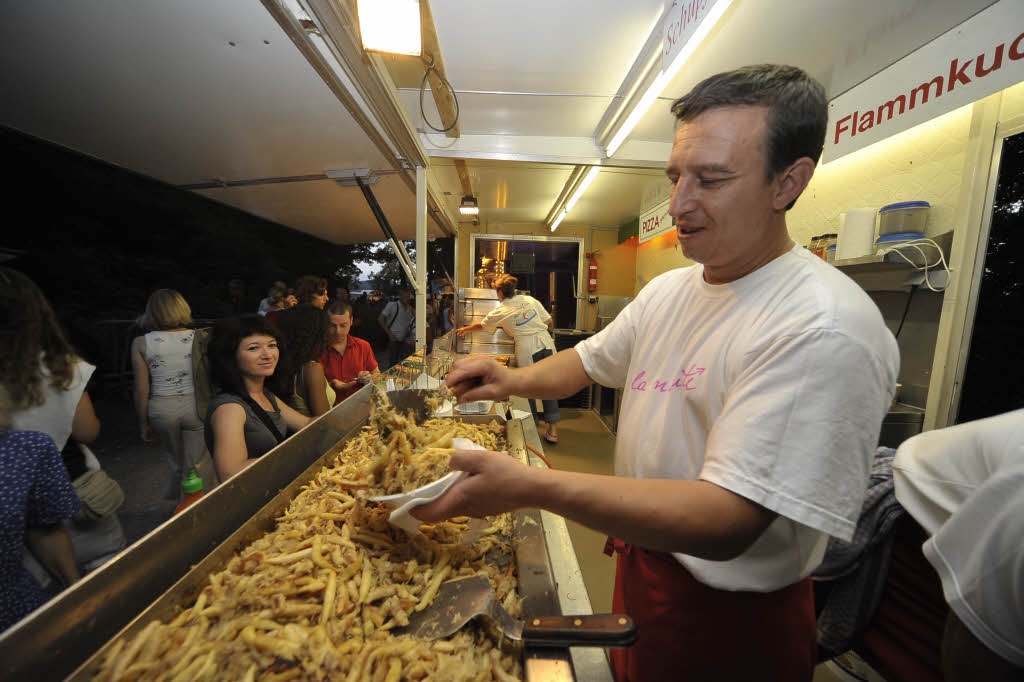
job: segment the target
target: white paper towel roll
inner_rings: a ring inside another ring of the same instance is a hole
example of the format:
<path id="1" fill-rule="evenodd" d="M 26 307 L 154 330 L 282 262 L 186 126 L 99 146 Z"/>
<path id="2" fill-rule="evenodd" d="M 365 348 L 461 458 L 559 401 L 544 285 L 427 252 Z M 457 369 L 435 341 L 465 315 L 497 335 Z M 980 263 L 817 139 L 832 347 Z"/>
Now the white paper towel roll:
<path id="1" fill-rule="evenodd" d="M 865 207 L 853 209 L 845 214 L 845 219 L 841 215 L 836 250 L 836 260 L 855 258 L 869 255 L 874 253 L 875 221 L 877 209 Z"/>

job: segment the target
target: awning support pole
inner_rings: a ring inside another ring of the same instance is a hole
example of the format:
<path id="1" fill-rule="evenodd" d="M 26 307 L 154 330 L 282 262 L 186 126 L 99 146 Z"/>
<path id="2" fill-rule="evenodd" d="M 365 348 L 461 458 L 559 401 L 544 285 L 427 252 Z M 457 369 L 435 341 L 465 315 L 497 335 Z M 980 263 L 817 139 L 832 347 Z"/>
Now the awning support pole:
<path id="1" fill-rule="evenodd" d="M 388 221 L 374 195 L 370 187 L 363 182 L 362 178 L 357 176 L 355 179 L 377 221 L 389 242 L 401 267 L 404 271 L 414 291 L 418 293 L 417 280 L 413 272 L 414 265 L 409 255 L 401 241 L 397 239 Z M 417 183 L 417 196 L 419 191 L 419 187 Z"/>
<path id="2" fill-rule="evenodd" d="M 426 343 L 426 321 L 427 265 L 428 261 L 427 250 L 427 188 L 426 169 L 421 166 L 416 166 L 416 204 L 415 208 L 416 222 L 416 251 L 417 255 L 416 264 L 416 350 L 424 347 Z"/>

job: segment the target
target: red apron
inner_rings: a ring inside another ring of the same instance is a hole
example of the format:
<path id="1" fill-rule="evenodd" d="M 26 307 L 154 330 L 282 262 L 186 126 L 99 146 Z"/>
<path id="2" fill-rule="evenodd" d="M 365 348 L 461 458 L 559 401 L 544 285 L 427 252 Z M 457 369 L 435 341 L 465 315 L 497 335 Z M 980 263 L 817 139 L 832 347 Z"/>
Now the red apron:
<path id="1" fill-rule="evenodd" d="M 810 577 L 771 593 L 722 591 L 700 583 L 670 554 L 646 550 L 609 538 L 605 553 L 617 552 L 617 568 L 612 610 L 629 614 L 637 624 L 639 639 L 631 648 L 611 650 L 612 667 L 618 682 L 656 682 L 674 680 L 722 682 L 756 680 L 787 682 L 809 682 L 813 677 L 816 648 L 816 626 Z"/>

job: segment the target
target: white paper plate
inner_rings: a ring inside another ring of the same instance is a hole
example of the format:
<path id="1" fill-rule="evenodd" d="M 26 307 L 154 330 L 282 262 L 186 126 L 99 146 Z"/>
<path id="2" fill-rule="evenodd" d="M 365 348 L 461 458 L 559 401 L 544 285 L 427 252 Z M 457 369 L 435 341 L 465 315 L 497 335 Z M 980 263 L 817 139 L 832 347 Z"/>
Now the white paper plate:
<path id="1" fill-rule="evenodd" d="M 389 516 L 389 522 L 397 527 L 401 528 L 411 535 L 419 534 L 419 521 L 408 513 L 414 508 L 426 504 L 435 500 L 445 493 L 451 486 L 466 477 L 469 473 L 462 471 L 452 471 L 438 480 L 409 492 L 370 498 L 371 500 L 384 503 L 394 509 Z M 457 449 L 483 450 L 483 447 L 465 438 L 455 438 L 453 445 Z"/>
<path id="2" fill-rule="evenodd" d="M 456 405 L 455 410 L 462 414 L 486 414 L 490 412 L 494 401 L 474 401 Z"/>

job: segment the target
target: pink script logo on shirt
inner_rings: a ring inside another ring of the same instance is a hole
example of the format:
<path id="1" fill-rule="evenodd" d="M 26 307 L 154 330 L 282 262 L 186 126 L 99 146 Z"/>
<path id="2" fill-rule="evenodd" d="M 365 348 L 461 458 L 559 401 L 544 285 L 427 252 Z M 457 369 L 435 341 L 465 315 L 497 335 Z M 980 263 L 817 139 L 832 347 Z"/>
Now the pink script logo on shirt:
<path id="1" fill-rule="evenodd" d="M 650 388 L 651 391 L 658 391 L 664 393 L 668 393 L 677 390 L 685 390 L 687 391 L 696 390 L 697 387 L 692 385 L 695 378 L 701 375 L 705 372 L 705 368 L 691 365 L 689 369 L 681 371 L 682 378 L 676 378 L 673 380 L 653 380 L 653 384 Z M 645 370 L 638 373 L 631 383 L 630 388 L 635 391 L 647 391 L 649 384 Z"/>

